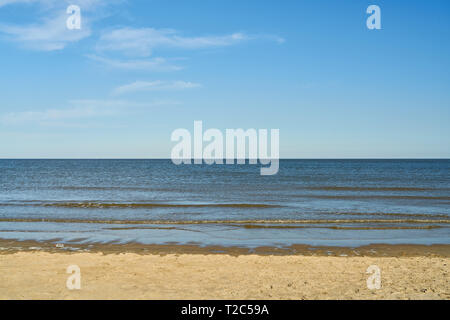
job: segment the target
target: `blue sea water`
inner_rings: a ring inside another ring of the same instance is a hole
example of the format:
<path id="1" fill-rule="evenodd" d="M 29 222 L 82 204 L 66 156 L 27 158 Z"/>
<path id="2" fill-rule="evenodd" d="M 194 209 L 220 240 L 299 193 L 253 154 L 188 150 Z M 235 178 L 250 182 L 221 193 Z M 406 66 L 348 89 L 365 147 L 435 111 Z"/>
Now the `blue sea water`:
<path id="1" fill-rule="evenodd" d="M 281 160 L 279 174 L 272 176 L 260 176 L 260 165 L 175 165 L 169 160 L 0 160 L 0 238 L 9 239 L 47 241 L 72 241 L 76 243 L 122 243 L 135 242 L 149 244 L 171 243 L 252 247 L 265 246 L 287 246 L 293 244 L 352 246 L 379 243 L 400 244 L 450 244 L 450 160 Z"/>

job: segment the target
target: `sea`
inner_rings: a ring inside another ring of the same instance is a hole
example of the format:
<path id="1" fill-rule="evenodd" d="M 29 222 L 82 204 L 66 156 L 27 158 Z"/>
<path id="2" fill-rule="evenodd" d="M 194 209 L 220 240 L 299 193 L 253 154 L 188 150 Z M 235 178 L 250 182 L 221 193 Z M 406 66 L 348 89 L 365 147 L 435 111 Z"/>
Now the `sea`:
<path id="1" fill-rule="evenodd" d="M 271 176 L 260 176 L 260 165 L 174 165 L 170 159 L 138 160 L 30 160 L 2 159 L 0 163 L 0 239 L 29 240 L 44 242 L 64 242 L 88 244 L 102 243 L 115 244 L 136 243 L 143 244 L 194 244 L 200 246 L 222 246 L 254 248 L 263 246 L 282 247 L 298 244 L 314 246 L 337 246 L 350 247 L 374 244 L 450 244 L 450 160 L 281 160 L 278 174 Z"/>

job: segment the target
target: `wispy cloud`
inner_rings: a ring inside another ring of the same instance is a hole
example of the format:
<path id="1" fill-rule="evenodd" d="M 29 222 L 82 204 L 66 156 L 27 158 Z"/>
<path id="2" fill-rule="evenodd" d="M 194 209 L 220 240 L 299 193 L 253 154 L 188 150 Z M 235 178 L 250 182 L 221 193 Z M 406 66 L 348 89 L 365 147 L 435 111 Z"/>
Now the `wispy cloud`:
<path id="1" fill-rule="evenodd" d="M 72 4 L 74 5 L 78 5 L 84 9 L 89 10 L 99 6 L 102 6 L 112 4 L 122 3 L 125 0 L 0 0 L 0 7 L 8 5 L 23 4 L 29 4 L 36 3 L 47 7 L 60 7 L 67 6 Z"/>
<path id="2" fill-rule="evenodd" d="M 24 3 L 30 3 L 38 1 L 36 0 L 0 0 L 0 7 L 13 4 Z"/>
<path id="3" fill-rule="evenodd" d="M 122 106 L 125 102 L 119 101 L 91 100 L 74 100 L 69 103 L 71 107 L 59 109 L 49 109 L 41 111 L 33 111 L 15 112 L 7 113 L 1 116 L 0 119 L 3 124 L 14 125 L 18 125 L 32 123 L 36 123 L 40 124 L 52 121 L 82 119 L 115 114 L 115 109 L 110 107 Z"/>
<path id="4" fill-rule="evenodd" d="M 173 29 L 142 28 L 122 27 L 102 32 L 95 46 L 96 54 L 87 55 L 90 59 L 99 62 L 112 68 L 131 70 L 173 71 L 182 68 L 168 62 L 166 58 L 157 57 L 149 59 L 156 48 L 189 49 L 197 49 L 229 46 L 252 40 L 263 39 L 280 43 L 284 42 L 283 38 L 270 35 L 250 35 L 243 32 L 238 32 L 221 35 L 186 36 Z M 0 35 L 5 39 L 18 43 L 22 47 L 34 50 L 46 51 L 61 50 L 68 46 L 92 35 L 92 26 L 94 22 L 107 16 L 110 10 L 105 10 L 119 4 L 126 3 L 126 0 L 0 0 L 0 7 L 11 5 L 37 4 L 41 10 L 37 10 L 37 17 L 35 21 L 25 25 L 0 23 Z M 67 6 L 75 4 L 82 8 L 82 30 L 69 30 L 66 26 L 68 15 L 66 11 Z M 113 58 L 107 56 L 106 52 L 114 52 L 122 54 Z"/>
<path id="5" fill-rule="evenodd" d="M 42 51 L 47 51 L 60 50 L 67 46 L 69 43 L 76 42 L 91 35 L 91 31 L 89 27 L 86 23 L 81 30 L 70 30 L 66 28 L 66 23 L 67 15 L 61 14 L 53 18 L 46 19 L 40 24 L 29 25 L 25 26 L 9 25 L 0 25 L 0 32 L 6 35 L 8 39 L 21 45 L 26 48 Z"/>
<path id="6" fill-rule="evenodd" d="M 91 54 L 85 56 L 92 60 L 99 62 L 104 65 L 111 68 L 127 70 L 157 71 L 175 71 L 180 70 L 183 68 L 169 63 L 167 59 L 159 57 L 142 59 L 127 60 L 123 60 L 106 58 L 101 56 Z"/>
<path id="7" fill-rule="evenodd" d="M 0 0 L 0 7 L 8 5 L 19 4 L 27 4 L 34 3 L 39 4 L 39 8 L 46 8 L 42 11 L 38 11 L 38 13 L 45 12 L 44 16 L 37 14 L 37 20 L 27 25 L 23 25 L 0 23 L 0 32 L 6 39 L 17 43 L 23 47 L 29 49 L 41 51 L 51 51 L 64 49 L 68 44 L 77 42 L 91 35 L 91 24 L 93 17 L 88 13 L 93 13 L 95 9 L 108 6 L 114 4 L 121 3 L 122 0 Z M 82 29 L 69 30 L 66 23 L 69 16 L 66 11 L 68 5 L 78 5 L 82 10 Z M 107 10 L 102 10 L 106 13 Z"/>
<path id="8" fill-rule="evenodd" d="M 201 85 L 197 83 L 181 81 L 164 81 L 159 80 L 150 82 L 141 81 L 137 81 L 130 84 L 125 85 L 115 88 L 113 92 L 114 95 L 120 95 L 128 93 L 143 91 L 153 91 L 176 90 L 181 90 L 201 87 Z"/>
<path id="9" fill-rule="evenodd" d="M 267 36 L 253 36 L 238 32 L 226 35 L 212 36 L 184 37 L 178 32 L 172 29 L 165 29 L 143 28 L 138 29 L 126 27 L 109 31 L 102 34 L 96 47 L 98 51 L 115 51 L 123 53 L 130 56 L 146 57 L 151 55 L 153 50 L 158 47 L 176 48 L 183 49 L 198 49 L 214 47 L 220 47 L 234 45 L 245 41 L 264 38 L 281 43 L 285 40 L 279 37 Z"/>
<path id="10" fill-rule="evenodd" d="M 176 105 L 181 103 L 176 101 L 166 100 L 157 100 L 145 103 L 122 100 L 96 100 L 87 99 L 83 100 L 70 100 L 68 107 L 62 108 L 47 109 L 40 111 L 34 111 L 12 112 L 0 115 L 0 123 L 4 125 L 14 126 L 19 125 L 33 125 L 50 126 L 64 123 L 68 126 L 78 126 L 80 120 L 95 119 L 103 119 L 107 117 L 117 117 L 125 112 L 129 113 L 131 108 L 135 109 L 168 105 Z"/>

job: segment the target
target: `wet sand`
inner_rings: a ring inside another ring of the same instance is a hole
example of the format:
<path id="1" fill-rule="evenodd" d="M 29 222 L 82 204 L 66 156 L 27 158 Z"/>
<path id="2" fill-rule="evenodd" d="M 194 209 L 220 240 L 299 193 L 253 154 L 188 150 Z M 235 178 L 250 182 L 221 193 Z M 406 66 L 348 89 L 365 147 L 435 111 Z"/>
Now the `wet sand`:
<path id="1" fill-rule="evenodd" d="M 187 245 L 96 244 L 84 245 L 65 243 L 63 247 L 52 242 L 42 243 L 30 241 L 22 242 L 10 240 L 0 240 L 0 299 L 446 299 L 450 299 L 450 279 L 449 275 L 450 245 L 419 246 L 415 245 L 376 245 L 352 248 L 293 246 L 285 248 L 258 248 L 251 250 L 244 248 L 200 247 L 195 244 Z M 71 275 L 65 272 L 70 265 L 78 265 L 81 271 L 81 290 L 69 290 L 66 286 L 67 278 Z M 381 269 L 381 289 L 371 289 L 367 288 L 367 280 L 371 275 L 365 271 L 373 264 Z"/>

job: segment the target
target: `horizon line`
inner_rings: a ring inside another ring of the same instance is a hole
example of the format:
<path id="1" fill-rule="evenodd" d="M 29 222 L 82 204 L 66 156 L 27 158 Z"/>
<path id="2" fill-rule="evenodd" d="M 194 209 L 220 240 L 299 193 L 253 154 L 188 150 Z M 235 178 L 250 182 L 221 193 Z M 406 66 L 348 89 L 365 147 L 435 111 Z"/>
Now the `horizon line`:
<path id="1" fill-rule="evenodd" d="M 450 160 L 450 158 L 446 158 L 432 157 L 428 158 L 422 157 L 423 158 L 403 157 L 359 157 L 337 158 L 317 158 L 314 157 L 310 158 L 280 158 L 277 160 Z M 97 158 L 46 158 L 42 157 L 32 158 L 4 158 L 0 157 L 0 160 L 173 160 L 170 158 L 118 158 L 111 157 L 105 158 L 101 157 Z M 204 160 L 216 160 L 213 158 L 209 159 L 201 159 Z M 188 158 L 188 160 L 195 160 L 195 158 Z M 231 160 L 243 160 L 235 158 Z M 272 160 L 272 158 L 267 158 L 266 160 Z M 225 157 L 221 160 L 227 160 Z M 251 159 L 245 158 L 246 161 Z"/>

